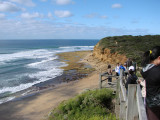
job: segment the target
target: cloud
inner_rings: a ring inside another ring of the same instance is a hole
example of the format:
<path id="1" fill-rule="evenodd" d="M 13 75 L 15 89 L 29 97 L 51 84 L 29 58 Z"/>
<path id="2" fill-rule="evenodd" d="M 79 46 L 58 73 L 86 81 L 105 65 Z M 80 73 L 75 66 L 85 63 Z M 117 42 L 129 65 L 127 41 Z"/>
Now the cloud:
<path id="1" fill-rule="evenodd" d="M 100 15 L 96 13 L 90 13 L 92 14 L 88 14 L 83 17 L 88 18 L 97 18 L 106 19 L 108 17 L 105 15 Z"/>
<path id="2" fill-rule="evenodd" d="M 31 14 L 29 13 L 23 13 L 21 14 L 21 18 L 28 19 L 39 18 L 43 18 L 43 14 L 41 14 L 37 12 Z"/>
<path id="3" fill-rule="evenodd" d="M 14 4 L 10 2 L 0 2 L 0 12 L 15 12 L 22 11 L 22 8 L 20 8 Z"/>
<path id="4" fill-rule="evenodd" d="M 41 0 L 42 2 L 46 2 L 48 0 Z"/>
<path id="5" fill-rule="evenodd" d="M 90 18 L 94 18 L 98 15 L 95 13 L 90 13 L 92 14 L 88 14 L 83 17 Z"/>
<path id="6" fill-rule="evenodd" d="M 0 13 L 0 19 L 5 19 L 5 14 Z"/>
<path id="7" fill-rule="evenodd" d="M 114 4 L 113 3 L 112 8 L 122 8 L 122 5 L 120 4 Z"/>
<path id="8" fill-rule="evenodd" d="M 73 15 L 71 12 L 66 10 L 67 11 L 57 10 L 53 12 L 55 13 L 54 14 L 58 17 L 62 18 L 74 16 Z"/>
<path id="9" fill-rule="evenodd" d="M 24 19 L 26 20 L 21 21 L 23 20 L 18 21 L 16 20 L 0 20 L 0 28 L 4 28 L 2 29 L 0 29 L 0 38 L 3 39 L 48 39 L 76 39 L 74 38 L 83 39 L 92 39 L 90 38 L 99 39 L 107 36 L 132 35 L 141 35 L 152 34 L 146 29 L 131 29 L 121 28 L 115 27 L 117 28 L 112 27 L 100 26 L 96 26 L 92 27 L 87 25 L 81 24 L 67 23 L 57 22 L 41 21 L 33 19 Z"/>
<path id="10" fill-rule="evenodd" d="M 57 3 L 55 4 L 62 5 L 72 4 L 75 3 L 71 0 L 53 0 Z"/>
<path id="11" fill-rule="evenodd" d="M 107 19 L 108 17 L 104 15 L 99 17 L 103 18 L 101 19 Z"/>
<path id="12" fill-rule="evenodd" d="M 9 1 L 13 2 L 27 6 L 34 7 L 35 6 L 35 2 L 34 4 L 32 0 L 11 0 Z"/>
<path id="13" fill-rule="evenodd" d="M 53 17 L 52 13 L 50 12 L 48 12 L 48 16 L 47 14 L 48 18 L 52 19 Z"/>
<path id="14" fill-rule="evenodd" d="M 136 24 L 140 22 L 138 20 L 134 20 L 130 22 L 133 24 Z"/>

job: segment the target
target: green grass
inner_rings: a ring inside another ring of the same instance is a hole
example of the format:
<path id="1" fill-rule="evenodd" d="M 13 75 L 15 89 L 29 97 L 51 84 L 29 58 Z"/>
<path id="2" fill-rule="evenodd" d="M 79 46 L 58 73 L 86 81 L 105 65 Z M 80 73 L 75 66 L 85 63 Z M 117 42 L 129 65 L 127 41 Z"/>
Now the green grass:
<path id="1" fill-rule="evenodd" d="M 52 111 L 49 117 L 49 120 L 101 120 L 105 119 L 112 120 L 116 120 L 116 118 L 114 114 L 112 114 L 113 106 L 113 105 L 112 101 L 115 96 L 112 94 L 112 90 L 108 89 L 100 89 L 102 90 L 98 90 L 88 91 L 83 93 L 73 98 L 63 102 L 56 108 Z"/>

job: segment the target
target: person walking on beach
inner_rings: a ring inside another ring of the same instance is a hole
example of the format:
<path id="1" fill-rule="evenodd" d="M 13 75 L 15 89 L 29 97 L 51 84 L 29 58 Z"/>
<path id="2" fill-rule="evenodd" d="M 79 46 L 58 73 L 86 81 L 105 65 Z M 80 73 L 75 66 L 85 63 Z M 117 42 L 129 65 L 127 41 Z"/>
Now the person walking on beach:
<path id="1" fill-rule="evenodd" d="M 108 75 L 112 75 L 112 72 L 111 65 L 108 65 L 108 72 L 107 70 Z M 108 80 L 108 82 L 112 82 L 112 77 L 109 77 Z"/>
<path id="2" fill-rule="evenodd" d="M 141 73 L 146 82 L 146 109 L 148 120 L 160 120 L 160 46 L 156 46 L 151 50 L 146 51 L 143 56 L 142 65 L 143 69 L 142 69 Z"/>
<path id="3" fill-rule="evenodd" d="M 119 63 L 117 63 L 117 66 L 115 68 L 116 76 L 119 76 L 118 71 L 119 73 Z"/>

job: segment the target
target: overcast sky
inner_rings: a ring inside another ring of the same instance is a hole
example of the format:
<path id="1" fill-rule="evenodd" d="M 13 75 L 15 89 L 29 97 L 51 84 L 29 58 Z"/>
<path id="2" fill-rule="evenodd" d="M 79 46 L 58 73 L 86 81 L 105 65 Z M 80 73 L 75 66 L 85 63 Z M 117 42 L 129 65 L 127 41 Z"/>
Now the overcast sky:
<path id="1" fill-rule="evenodd" d="M 0 39 L 100 39 L 104 37 L 110 36 L 127 35 L 135 35 L 160 34 L 160 14 L 159 16 L 160 8 L 160 0 L 0 0 Z"/>

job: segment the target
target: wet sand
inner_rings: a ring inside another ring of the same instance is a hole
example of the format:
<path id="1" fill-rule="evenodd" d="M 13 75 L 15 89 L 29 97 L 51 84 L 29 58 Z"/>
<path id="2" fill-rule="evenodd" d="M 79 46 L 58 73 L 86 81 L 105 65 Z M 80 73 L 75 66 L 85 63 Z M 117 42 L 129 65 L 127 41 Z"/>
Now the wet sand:
<path id="1" fill-rule="evenodd" d="M 78 58 L 81 60 L 77 62 L 80 63 L 90 64 L 96 70 L 89 73 L 88 73 L 86 77 L 78 78 L 77 77 L 74 81 L 64 82 L 53 87 L 50 87 L 46 89 L 40 90 L 42 91 L 32 93 L 28 95 L 6 103 L 0 105 L 0 120 L 42 120 L 46 119 L 51 110 L 56 107 L 59 103 L 72 97 L 86 90 L 87 89 L 94 89 L 99 87 L 99 73 L 102 72 L 106 71 L 108 65 L 102 62 L 101 62 L 93 57 L 91 51 L 87 51 L 82 57 L 83 58 Z M 85 69 L 89 69 L 81 67 L 83 68 L 79 70 L 81 71 L 85 71 Z M 81 54 L 81 52 L 80 52 L 75 54 Z M 71 70 L 72 66 L 70 69 L 67 70 Z M 78 79 L 80 80 L 75 80 Z"/>

